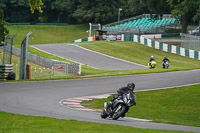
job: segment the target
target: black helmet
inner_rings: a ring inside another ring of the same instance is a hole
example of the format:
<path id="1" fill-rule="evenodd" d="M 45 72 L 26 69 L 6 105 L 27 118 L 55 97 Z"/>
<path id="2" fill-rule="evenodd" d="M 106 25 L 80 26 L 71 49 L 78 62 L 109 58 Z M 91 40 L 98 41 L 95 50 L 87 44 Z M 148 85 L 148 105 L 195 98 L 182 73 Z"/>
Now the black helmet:
<path id="1" fill-rule="evenodd" d="M 133 83 L 128 83 L 127 86 L 129 89 L 133 91 L 135 87 L 135 84 Z"/>

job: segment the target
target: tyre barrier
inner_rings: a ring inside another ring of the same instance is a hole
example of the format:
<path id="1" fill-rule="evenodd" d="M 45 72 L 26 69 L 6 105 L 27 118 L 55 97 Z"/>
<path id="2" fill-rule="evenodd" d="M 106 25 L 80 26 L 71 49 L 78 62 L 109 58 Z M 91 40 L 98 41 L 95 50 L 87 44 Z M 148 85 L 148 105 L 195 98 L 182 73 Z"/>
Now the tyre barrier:
<path id="1" fill-rule="evenodd" d="M 13 65 L 11 64 L 7 64 L 3 65 L 0 65 L 0 81 L 11 80 L 15 80 L 16 76 L 14 72 L 13 71 Z"/>

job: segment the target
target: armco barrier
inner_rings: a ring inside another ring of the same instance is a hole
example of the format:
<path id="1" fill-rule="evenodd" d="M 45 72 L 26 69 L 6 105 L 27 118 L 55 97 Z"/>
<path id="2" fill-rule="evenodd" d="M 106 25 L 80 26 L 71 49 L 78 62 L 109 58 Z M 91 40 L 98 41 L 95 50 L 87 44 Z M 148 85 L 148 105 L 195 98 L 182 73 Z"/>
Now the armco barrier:
<path id="1" fill-rule="evenodd" d="M 149 39 L 150 38 L 146 38 L 146 36 L 130 35 L 126 35 L 122 34 L 121 37 L 121 41 L 131 41 L 139 43 L 147 46 L 150 47 L 163 51 L 179 55 L 195 59 L 200 60 L 200 51 L 197 51 L 193 50 L 180 47 L 174 45 L 170 45 L 165 43 L 163 43 Z M 80 39 L 73 41 L 76 42 L 93 41 L 91 38 L 92 37 L 87 37 L 89 38 Z"/>

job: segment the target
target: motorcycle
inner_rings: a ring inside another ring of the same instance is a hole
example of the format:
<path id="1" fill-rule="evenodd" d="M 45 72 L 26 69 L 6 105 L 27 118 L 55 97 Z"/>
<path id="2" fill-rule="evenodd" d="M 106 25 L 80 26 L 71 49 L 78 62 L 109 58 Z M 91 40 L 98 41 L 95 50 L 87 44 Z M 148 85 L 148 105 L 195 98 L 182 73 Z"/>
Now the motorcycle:
<path id="1" fill-rule="evenodd" d="M 112 104 L 109 106 L 107 102 L 104 103 L 104 108 L 101 114 L 101 117 L 105 119 L 105 118 L 109 117 L 113 119 L 114 120 L 116 120 L 121 117 L 124 117 L 126 112 L 128 112 L 129 108 L 130 107 L 134 105 L 135 105 L 135 96 L 133 92 L 131 91 L 127 91 L 129 92 L 125 93 L 121 96 L 120 96 L 114 100 Z"/>
<path id="2" fill-rule="evenodd" d="M 168 69 L 169 67 L 169 63 L 170 62 L 167 61 L 163 62 L 163 68 L 164 68 Z"/>
<path id="3" fill-rule="evenodd" d="M 156 64 L 156 61 L 152 61 L 148 64 L 149 68 L 149 69 L 154 68 L 155 68 Z"/>

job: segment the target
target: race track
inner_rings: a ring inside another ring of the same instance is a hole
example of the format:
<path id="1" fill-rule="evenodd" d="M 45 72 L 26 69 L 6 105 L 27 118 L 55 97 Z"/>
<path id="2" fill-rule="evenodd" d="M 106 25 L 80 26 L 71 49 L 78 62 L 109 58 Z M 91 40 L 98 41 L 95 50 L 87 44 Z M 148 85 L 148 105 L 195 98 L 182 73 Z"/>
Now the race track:
<path id="1" fill-rule="evenodd" d="M 96 68 L 106 70 L 120 70 L 139 69 L 146 69 L 147 67 L 142 65 L 130 62 L 116 58 L 112 57 L 96 52 L 92 51 L 76 45 L 66 44 L 43 44 L 39 45 L 32 45 L 32 47 L 36 48 L 45 52 L 47 52 L 64 58 L 72 61 L 90 66 L 94 68 Z"/>
<path id="2" fill-rule="evenodd" d="M 183 126 L 177 125 L 165 124 L 143 121 L 134 120 L 130 119 L 122 118 L 116 121 L 108 119 L 101 119 L 99 114 L 94 112 L 93 113 L 89 112 L 76 110 L 71 108 L 61 106 L 58 102 L 62 99 L 95 95 L 113 93 L 120 87 L 124 86 L 129 82 L 135 82 L 136 86 L 136 91 L 146 90 L 158 88 L 170 87 L 191 84 L 200 83 L 200 70 L 194 70 L 190 71 L 184 71 L 163 73 L 153 74 L 148 74 L 128 76 L 104 77 L 100 78 L 88 79 L 62 80 L 58 81 L 50 81 L 28 82 L 0 83 L 0 110 L 8 112 L 16 113 L 20 114 L 40 116 L 45 116 L 63 119 L 71 119 L 83 121 L 87 121 L 101 123 L 114 124 L 130 126 L 140 128 L 148 128 L 159 129 L 174 130 L 185 131 L 200 132 L 200 128 L 198 127 Z"/>

